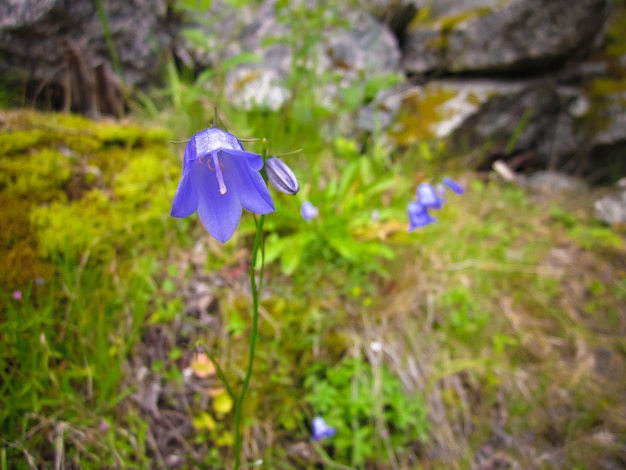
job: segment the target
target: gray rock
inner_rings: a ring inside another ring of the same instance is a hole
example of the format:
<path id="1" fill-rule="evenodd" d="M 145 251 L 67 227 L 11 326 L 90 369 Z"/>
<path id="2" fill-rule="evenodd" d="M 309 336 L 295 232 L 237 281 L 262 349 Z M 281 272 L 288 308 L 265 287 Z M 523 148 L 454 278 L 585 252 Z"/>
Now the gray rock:
<path id="1" fill-rule="evenodd" d="M 423 124 L 428 126 L 428 133 L 422 134 L 422 138 L 443 138 L 450 137 L 471 146 L 480 146 L 488 140 L 496 146 L 506 146 L 512 137 L 518 124 L 526 112 L 532 113 L 526 118 L 527 123 L 517 137 L 514 150 L 522 151 L 531 148 L 550 130 L 553 117 L 558 106 L 556 93 L 550 83 L 545 81 L 461 80 L 440 80 L 412 90 L 413 98 L 406 94 L 401 98 L 404 102 L 404 106 L 416 106 Z M 406 130 L 397 127 L 393 130 L 397 132 Z M 403 122 L 398 122 L 395 126 L 403 126 Z"/>
<path id="2" fill-rule="evenodd" d="M 588 189 L 588 185 L 580 178 L 560 172 L 554 171 L 538 171 L 524 179 L 526 186 L 537 191 L 546 192 L 586 192 Z"/>
<path id="3" fill-rule="evenodd" d="M 32 0 L 28 1 L 20 0 L 5 0 L 3 4 L 0 4 L 0 30 L 26 26 L 34 24 L 54 6 L 55 0 Z"/>
<path id="4" fill-rule="evenodd" d="M 241 64 L 229 71 L 226 77 L 226 93 L 231 103 L 241 108 L 247 109 L 255 105 L 278 109 L 290 96 L 293 86 L 287 86 L 290 77 L 296 67 L 302 67 L 310 70 L 320 78 L 306 85 L 306 92 L 320 104 L 330 106 L 331 102 L 341 96 L 342 89 L 355 83 L 363 83 L 377 74 L 400 73 L 400 51 L 393 33 L 385 26 L 364 11 L 352 10 L 327 10 L 324 15 L 329 24 L 320 40 L 310 49 L 298 49 L 305 45 L 297 43 L 310 32 L 304 29 L 307 25 L 299 25 L 296 31 L 289 21 L 280 21 L 274 11 L 274 1 L 268 0 L 254 15 L 254 21 L 243 29 L 226 54 L 233 57 L 245 51 L 256 53 L 260 60 L 256 63 Z M 304 84 L 296 84 L 295 89 Z"/>
<path id="5" fill-rule="evenodd" d="M 598 200 L 594 204 L 594 213 L 595 217 L 604 222 L 610 224 L 626 224 L 626 190 L 620 190 L 605 196 Z"/>
<path id="6" fill-rule="evenodd" d="M 598 146 L 626 145 L 626 93 L 616 93 L 608 96 L 607 99 L 608 104 L 605 109 L 605 127 L 593 138 L 593 145 Z"/>
<path id="7" fill-rule="evenodd" d="M 11 0 L 0 7 L 0 74 L 13 79 L 26 81 L 32 87 L 47 86 L 60 91 L 65 107 L 97 115 L 100 111 L 115 112 L 115 106 L 119 108 L 123 93 L 120 78 L 115 76 L 109 50 L 104 37 L 103 26 L 98 16 L 95 3 L 78 0 L 35 0 L 21 1 Z M 103 3 L 126 83 L 144 85 L 155 80 L 162 51 L 169 43 L 169 36 L 165 27 L 166 13 L 166 0 L 108 0 Z"/>
<path id="8" fill-rule="evenodd" d="M 389 27 L 397 35 L 402 34 L 406 27 L 412 20 L 420 7 L 421 1 L 403 0 L 364 0 L 362 3 L 364 9 Z"/>
<path id="9" fill-rule="evenodd" d="M 427 24 L 411 24 L 406 34 L 403 66 L 409 72 L 418 74 L 438 70 L 457 72 L 530 72 L 557 65 L 578 51 L 594 43 L 602 33 L 608 9 L 606 0 L 580 0 L 573 2 L 566 0 L 510 0 L 506 2 L 483 0 L 466 0 L 462 2 L 434 2 L 440 15 Z"/>

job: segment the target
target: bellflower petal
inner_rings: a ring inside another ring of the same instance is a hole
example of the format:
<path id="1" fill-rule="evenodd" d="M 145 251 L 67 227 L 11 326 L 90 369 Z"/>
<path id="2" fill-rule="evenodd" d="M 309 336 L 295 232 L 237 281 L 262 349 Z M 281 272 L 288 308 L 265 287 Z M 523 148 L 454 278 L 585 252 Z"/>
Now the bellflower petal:
<path id="1" fill-rule="evenodd" d="M 184 218 L 193 214 L 198 209 L 198 194 L 194 186 L 191 182 L 191 178 L 188 173 L 182 177 L 174 197 L 171 213 L 171 216 L 179 218 Z"/>
<path id="2" fill-rule="evenodd" d="M 427 208 L 434 209 L 440 209 L 443 205 L 443 200 L 439 196 L 437 192 L 434 187 L 430 184 L 426 183 L 421 183 L 418 187 L 416 192 L 418 202 Z"/>
<path id="3" fill-rule="evenodd" d="M 183 173 L 173 201 L 171 216 L 176 217 L 186 217 L 197 211 L 204 226 L 213 237 L 223 243 L 232 237 L 240 221 L 243 208 L 259 214 L 266 214 L 274 211 L 274 205 L 268 189 L 259 171 L 264 164 L 260 155 L 244 151 L 242 144 L 234 135 L 217 128 L 210 128 L 199 132 L 192 137 L 185 150 L 183 162 Z"/>
<path id="4" fill-rule="evenodd" d="M 428 208 L 422 204 L 418 202 L 413 201 L 408 204 L 407 211 L 409 218 L 409 225 L 408 232 L 412 231 L 417 228 L 426 226 L 427 225 L 436 222 L 436 218 L 432 217 L 428 212 Z"/>
<path id="5" fill-rule="evenodd" d="M 336 429 L 332 427 L 328 426 L 324 419 L 318 416 L 313 419 L 312 426 L 312 440 L 319 440 L 325 437 L 333 437 L 336 433 Z"/>
<path id="6" fill-rule="evenodd" d="M 267 185 L 258 171 L 250 171 L 250 164 L 255 165 L 255 161 L 248 160 L 247 158 L 238 158 L 235 151 L 223 151 L 220 153 L 234 157 L 229 160 L 230 170 L 224 173 L 226 186 L 240 188 L 238 194 L 241 205 L 248 211 L 259 214 L 265 214 L 273 212 L 275 208 L 270 194 Z"/>
<path id="7" fill-rule="evenodd" d="M 196 188 L 202 188 L 198 193 L 199 202 L 198 207 L 198 215 L 204 226 L 211 235 L 219 241 L 224 243 L 232 237 L 239 223 L 242 212 L 242 207 L 235 191 L 232 190 L 222 194 L 217 179 L 211 170 L 204 164 L 198 162 L 198 168 L 194 168 L 191 174 Z"/>

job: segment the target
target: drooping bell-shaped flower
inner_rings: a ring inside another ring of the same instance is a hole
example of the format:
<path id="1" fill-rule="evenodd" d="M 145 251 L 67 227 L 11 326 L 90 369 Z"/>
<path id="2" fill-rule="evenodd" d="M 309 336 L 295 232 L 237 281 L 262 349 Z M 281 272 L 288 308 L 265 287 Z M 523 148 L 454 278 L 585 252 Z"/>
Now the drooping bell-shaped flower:
<path id="1" fill-rule="evenodd" d="M 425 183 L 421 183 L 418 187 L 416 193 L 417 197 L 417 201 L 423 206 L 430 209 L 441 209 L 443 205 L 443 200 L 440 196 L 436 190 L 431 184 Z"/>
<path id="2" fill-rule="evenodd" d="M 428 208 L 419 202 L 412 201 L 408 204 L 407 209 L 409 220 L 409 226 L 408 231 L 410 232 L 417 228 L 426 226 L 427 225 L 436 222 L 436 218 L 432 217 L 428 212 Z"/>
<path id="3" fill-rule="evenodd" d="M 302 204 L 301 209 L 301 215 L 305 221 L 311 220 L 312 219 L 318 217 L 319 213 L 319 211 L 311 202 L 307 201 L 306 201 Z"/>
<path id="4" fill-rule="evenodd" d="M 336 433 L 336 429 L 328 425 L 322 417 L 317 416 L 313 419 L 312 426 L 312 440 L 319 440 L 325 437 L 333 437 Z"/>
<path id="5" fill-rule="evenodd" d="M 263 161 L 260 155 L 245 151 L 241 143 L 234 135 L 217 128 L 209 128 L 195 134 L 189 142 L 184 152 L 183 173 L 173 201 L 171 216 L 182 218 L 187 217 L 197 211 L 204 226 L 213 237 L 224 243 L 232 237 L 240 221 L 242 213 L 242 207 L 251 212 L 259 214 L 266 214 L 275 211 L 274 204 L 266 184 L 259 172 L 263 166 Z"/>
<path id="6" fill-rule="evenodd" d="M 288 165 L 276 157 L 269 157 L 266 162 L 266 166 L 265 170 L 269 181 L 277 190 L 283 193 L 293 195 L 299 191 L 300 187 L 297 178 Z"/>

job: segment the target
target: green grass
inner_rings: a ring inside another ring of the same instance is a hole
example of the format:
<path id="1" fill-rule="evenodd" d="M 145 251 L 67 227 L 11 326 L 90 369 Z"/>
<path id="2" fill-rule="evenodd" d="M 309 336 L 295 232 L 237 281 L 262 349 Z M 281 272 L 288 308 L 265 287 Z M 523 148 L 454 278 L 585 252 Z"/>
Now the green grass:
<path id="1" fill-rule="evenodd" d="M 244 405 L 244 460 L 263 460 L 269 468 L 307 468 L 318 462 L 338 468 L 363 468 L 376 462 L 407 468 L 465 468 L 487 441 L 506 436 L 497 449 L 504 457 L 525 466 L 538 463 L 531 452 L 544 456 L 546 469 L 567 465 L 589 466 L 599 458 L 618 460 L 623 444 L 624 415 L 622 402 L 625 346 L 623 335 L 624 264 L 619 234 L 555 207 L 548 212 L 519 189 L 484 182 L 469 174 L 462 177 L 468 193 L 450 197 L 436 224 L 407 235 L 404 208 L 420 176 L 405 159 L 392 164 L 373 155 L 366 167 L 349 142 L 337 142 L 335 150 L 320 154 L 304 190 L 323 215 L 309 224 L 300 219 L 298 198 L 277 197 L 278 212 L 268 217 L 265 284 L 262 294 L 259 346 L 249 394 Z M 201 379 L 192 372 L 198 343 L 215 359 L 237 392 L 245 368 L 250 322 L 250 298 L 245 288 L 253 221 L 246 215 L 237 238 L 222 247 L 208 237 L 196 219 L 177 220 L 166 217 L 176 181 L 177 164 L 164 139 L 128 146 L 123 139 L 95 153 L 83 151 L 67 163 L 48 149 L 46 139 L 36 144 L 44 186 L 28 178 L 29 155 L 12 149 L 0 161 L 16 175 L 3 190 L 3 197 L 31 194 L 24 216 L 4 219 L 4 227 L 28 219 L 27 236 L 36 241 L 35 258 L 46 272 L 44 285 L 36 284 L 32 266 L 19 265 L 3 279 L 1 328 L 1 456 L 6 468 L 26 468 L 30 460 L 42 466 L 146 468 L 179 458 L 191 465 L 221 468 L 232 461 L 232 409 L 215 374 Z M 308 438 L 310 421 L 319 413 L 338 429 L 337 437 L 312 445 Z M 97 178 L 72 196 L 67 182 L 80 175 L 86 161 L 98 167 Z M 321 186 L 338 161 L 325 158 L 343 158 L 344 178 L 335 185 Z M 294 255 L 294 236 L 307 240 Z M 373 207 L 380 210 L 380 220 L 370 218 Z M 296 160 L 293 169 L 304 174 L 305 167 Z M 133 142 L 132 131 L 117 131 Z M 20 288 L 22 301 L 11 297 Z"/>
<path id="2" fill-rule="evenodd" d="M 234 460 L 234 409 L 222 375 L 238 394 L 247 365 L 252 303 L 248 287 L 250 252 L 256 226 L 246 213 L 234 239 L 222 246 L 208 236 L 195 216 L 181 221 L 168 216 L 180 169 L 183 141 L 211 122 L 216 104 L 224 126 L 240 137 L 269 138 L 273 155 L 302 150 L 284 157 L 300 179 L 302 190 L 296 197 L 273 194 L 278 211 L 265 219 L 265 261 L 256 362 L 243 409 L 244 462 L 263 461 L 263 468 L 469 468 L 472 463 L 495 466 L 495 459 L 524 468 L 594 468 L 601 461 L 624 466 L 626 411 L 623 399 L 626 370 L 625 314 L 626 272 L 623 233 L 592 221 L 576 208 L 536 201 L 524 191 L 468 172 L 454 172 L 467 189 L 463 196 L 450 195 L 435 224 L 408 234 L 405 208 L 420 181 L 435 182 L 457 163 L 447 161 L 444 142 L 421 142 L 400 152 L 389 151 L 385 135 L 341 134 L 339 123 L 395 80 L 383 77 L 355 85 L 323 108 L 313 93 L 295 93 L 316 83 L 315 73 L 295 67 L 289 81 L 294 97 L 282 110 L 236 111 L 209 85 L 222 83 L 226 70 L 218 67 L 193 79 L 168 63 L 168 87 L 137 99 L 131 124 L 94 123 L 79 117 L 18 111 L 2 112 L 3 133 L 0 137 L 0 198 L 4 216 L 0 221 L 0 287 L 0 468 L 157 468 L 175 464 L 185 468 L 230 468 Z M 338 430 L 335 438 L 311 442 L 310 423 L 319 414 Z M 305 55 L 320 36 L 314 31 L 292 41 L 297 54 Z M 298 212 L 305 199 L 319 207 L 321 217 L 305 222 Z M 246 149 L 261 151 L 261 142 L 245 142 Z"/>

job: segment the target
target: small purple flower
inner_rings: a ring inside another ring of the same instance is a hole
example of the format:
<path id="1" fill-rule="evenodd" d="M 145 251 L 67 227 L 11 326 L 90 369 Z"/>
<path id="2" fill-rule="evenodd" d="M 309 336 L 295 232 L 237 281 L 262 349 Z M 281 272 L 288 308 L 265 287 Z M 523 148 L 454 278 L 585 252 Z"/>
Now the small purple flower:
<path id="1" fill-rule="evenodd" d="M 432 217 L 428 212 L 428 208 L 422 204 L 418 202 L 413 201 L 408 204 L 407 211 L 409 218 L 409 226 L 408 231 L 410 232 L 417 228 L 426 226 L 427 225 L 436 222 L 436 218 Z"/>
<path id="2" fill-rule="evenodd" d="M 297 178 L 291 169 L 281 160 L 276 157 L 269 157 L 266 162 L 266 166 L 265 170 L 269 181 L 277 190 L 286 194 L 294 195 L 299 191 L 300 187 Z"/>
<path id="3" fill-rule="evenodd" d="M 325 437 L 333 437 L 336 433 L 336 429 L 332 427 L 328 426 L 324 419 L 320 417 L 314 417 L 312 424 L 312 440 L 319 440 Z"/>
<path id="4" fill-rule="evenodd" d="M 39 286 L 43 285 L 45 281 L 44 280 L 42 277 L 36 277 L 35 280 L 35 284 Z"/>
<path id="5" fill-rule="evenodd" d="M 173 201 L 171 216 L 181 218 L 187 217 L 197 211 L 202 222 L 209 233 L 220 242 L 224 243 L 232 237 L 241 219 L 242 207 L 253 213 L 266 214 L 275 211 L 274 204 L 266 184 L 259 172 L 263 166 L 263 161 L 260 155 L 245 151 L 241 143 L 234 135 L 217 128 L 209 128 L 194 134 L 184 151 L 183 173 Z"/>
<path id="6" fill-rule="evenodd" d="M 374 209 L 372 212 L 371 216 L 371 220 L 374 222 L 378 222 L 380 219 L 380 212 L 378 209 Z"/>
<path id="7" fill-rule="evenodd" d="M 455 181 L 450 178 L 444 176 L 443 180 L 443 184 L 455 193 L 458 194 L 463 194 L 464 190 L 462 186 L 461 186 Z"/>
<path id="8" fill-rule="evenodd" d="M 17 290 L 13 292 L 13 298 L 16 300 L 22 300 L 22 294 L 21 290 Z"/>
<path id="9" fill-rule="evenodd" d="M 418 187 L 416 192 L 417 196 L 417 201 L 423 206 L 430 209 L 440 209 L 443 205 L 443 200 L 432 185 L 427 183 L 421 183 Z"/>
<path id="10" fill-rule="evenodd" d="M 319 213 L 319 211 L 313 204 L 308 201 L 306 201 L 302 204 L 301 209 L 301 214 L 305 221 L 311 220 L 312 219 L 318 217 Z"/>

